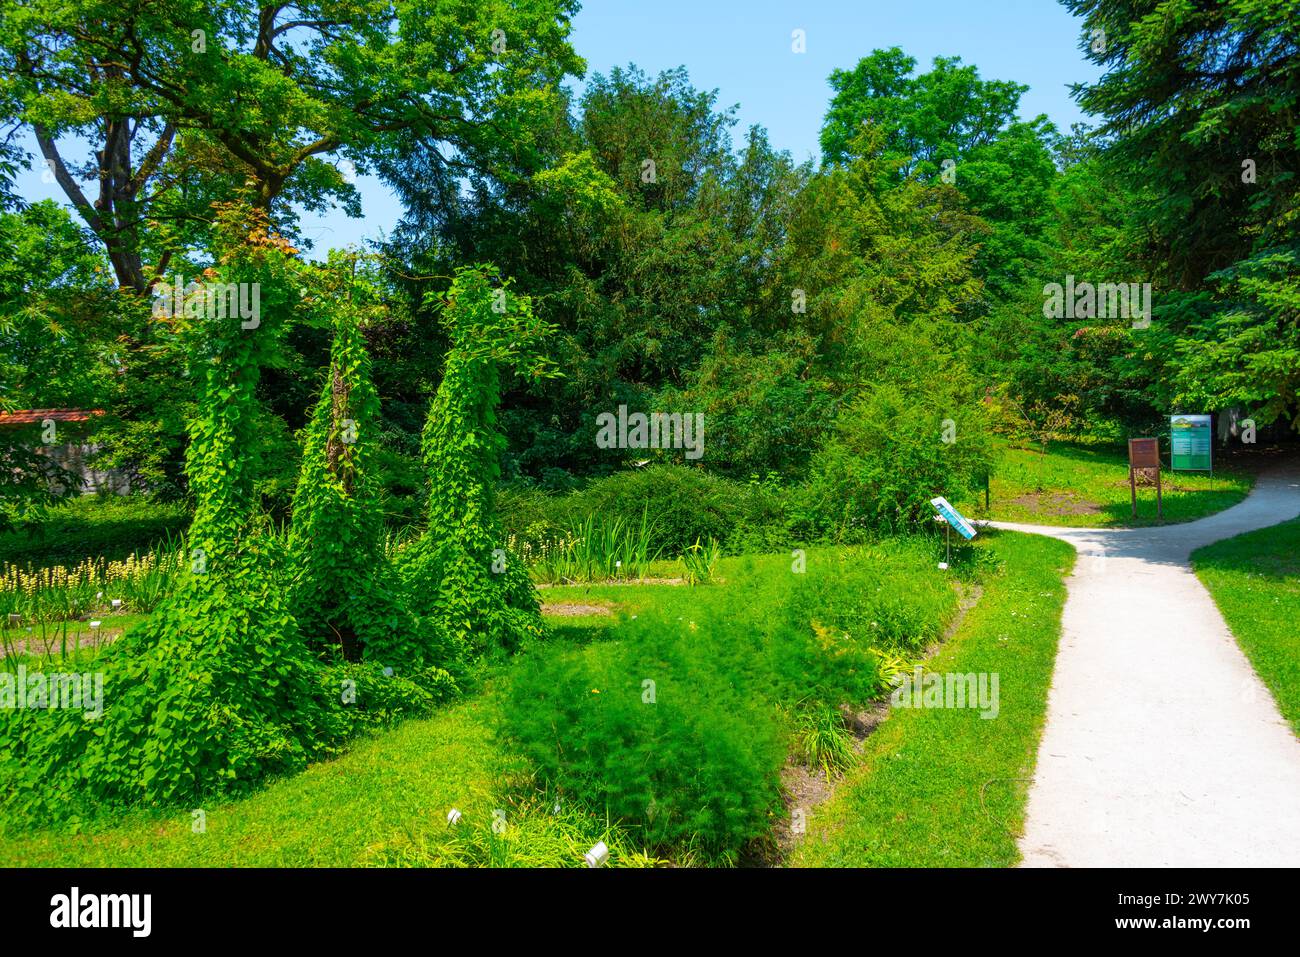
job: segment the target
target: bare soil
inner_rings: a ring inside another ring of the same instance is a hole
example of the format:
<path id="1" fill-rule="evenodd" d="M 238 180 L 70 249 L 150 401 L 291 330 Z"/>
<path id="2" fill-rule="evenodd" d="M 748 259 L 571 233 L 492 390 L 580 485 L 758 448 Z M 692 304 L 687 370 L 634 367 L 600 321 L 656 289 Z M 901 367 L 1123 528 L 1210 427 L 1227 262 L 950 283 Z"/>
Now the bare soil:
<path id="1" fill-rule="evenodd" d="M 1013 504 L 1021 506 L 1030 511 L 1059 515 L 1076 515 L 1101 513 L 1102 507 L 1099 503 L 1074 498 L 1058 493 L 1030 493 L 1012 499 Z M 1127 480 L 1123 483 L 1127 486 Z"/>
<path id="2" fill-rule="evenodd" d="M 612 608 L 607 605 L 600 605 L 573 603 L 542 604 L 541 611 L 543 615 L 558 617 L 577 617 L 595 615 L 602 615 L 607 616 L 612 614 Z"/>

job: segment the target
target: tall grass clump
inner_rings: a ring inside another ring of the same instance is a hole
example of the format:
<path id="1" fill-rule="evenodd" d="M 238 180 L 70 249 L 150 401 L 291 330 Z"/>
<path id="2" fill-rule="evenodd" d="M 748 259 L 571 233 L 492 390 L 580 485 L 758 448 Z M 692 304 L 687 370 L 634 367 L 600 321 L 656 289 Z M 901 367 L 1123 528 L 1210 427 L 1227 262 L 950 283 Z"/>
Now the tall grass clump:
<path id="1" fill-rule="evenodd" d="M 710 538 L 707 543 L 703 543 L 697 538 L 696 542 L 683 553 L 682 560 L 685 570 L 685 581 L 691 585 L 706 583 L 713 580 L 716 568 L 721 556 L 721 548 L 716 539 Z"/>
<path id="2" fill-rule="evenodd" d="M 833 776 L 846 770 L 852 765 L 854 758 L 852 738 L 845 726 L 840 710 L 822 705 L 801 711 L 795 720 L 795 732 L 798 752 L 808 766 L 821 771 L 829 782 Z"/>
<path id="3" fill-rule="evenodd" d="M 662 554 L 664 548 L 652 546 L 655 528 L 644 510 L 638 522 L 630 522 L 621 516 L 604 516 L 593 514 L 573 525 L 565 536 L 536 550 L 532 570 L 534 577 L 541 582 L 554 584 L 638 579 L 646 576 L 652 563 Z"/>

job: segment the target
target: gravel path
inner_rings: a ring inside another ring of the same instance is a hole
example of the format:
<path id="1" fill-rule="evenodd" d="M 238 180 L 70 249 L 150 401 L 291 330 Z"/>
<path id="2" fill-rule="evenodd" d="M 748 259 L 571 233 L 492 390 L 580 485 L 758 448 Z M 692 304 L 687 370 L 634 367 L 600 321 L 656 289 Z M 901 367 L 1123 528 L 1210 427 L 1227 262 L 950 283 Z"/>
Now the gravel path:
<path id="1" fill-rule="evenodd" d="M 1294 463 L 1264 472 L 1246 501 L 1198 522 L 1144 529 L 1071 529 L 992 522 L 993 527 L 1052 536 L 1074 544 L 1080 556 L 1068 586 L 1062 633 L 1020 849 L 1024 866 L 1114 867 L 1163 866 L 1300 866 L 1300 744 L 1238 646 L 1210 596 L 1190 569 L 1189 554 L 1203 545 L 1300 515 L 1300 467 Z"/>

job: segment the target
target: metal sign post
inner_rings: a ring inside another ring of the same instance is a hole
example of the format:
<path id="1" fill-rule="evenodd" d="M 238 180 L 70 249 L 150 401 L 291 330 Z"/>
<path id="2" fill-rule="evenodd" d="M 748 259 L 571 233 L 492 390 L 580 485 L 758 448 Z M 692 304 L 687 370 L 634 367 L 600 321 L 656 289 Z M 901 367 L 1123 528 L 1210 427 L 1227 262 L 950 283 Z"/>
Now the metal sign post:
<path id="1" fill-rule="evenodd" d="M 953 528 L 966 540 L 974 539 L 977 530 L 942 496 L 930 500 L 932 505 L 938 513 L 935 519 L 946 523 L 946 556 L 948 560 L 940 566 L 945 569 L 950 565 L 951 554 L 951 544 L 950 535 Z"/>

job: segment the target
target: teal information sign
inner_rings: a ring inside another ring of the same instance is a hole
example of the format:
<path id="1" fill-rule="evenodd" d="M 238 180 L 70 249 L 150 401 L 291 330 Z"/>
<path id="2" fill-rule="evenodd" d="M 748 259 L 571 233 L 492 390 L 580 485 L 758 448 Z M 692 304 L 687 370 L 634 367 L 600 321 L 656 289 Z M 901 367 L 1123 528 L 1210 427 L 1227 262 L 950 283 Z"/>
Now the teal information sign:
<path id="1" fill-rule="evenodd" d="M 1211 415 L 1176 415 L 1171 417 L 1171 468 L 1175 470 L 1191 470 L 1212 471 Z"/>
<path id="2" fill-rule="evenodd" d="M 970 524 L 944 497 L 937 497 L 931 500 L 932 505 L 950 526 L 956 530 L 963 538 L 970 540 L 977 534 L 975 529 Z"/>

